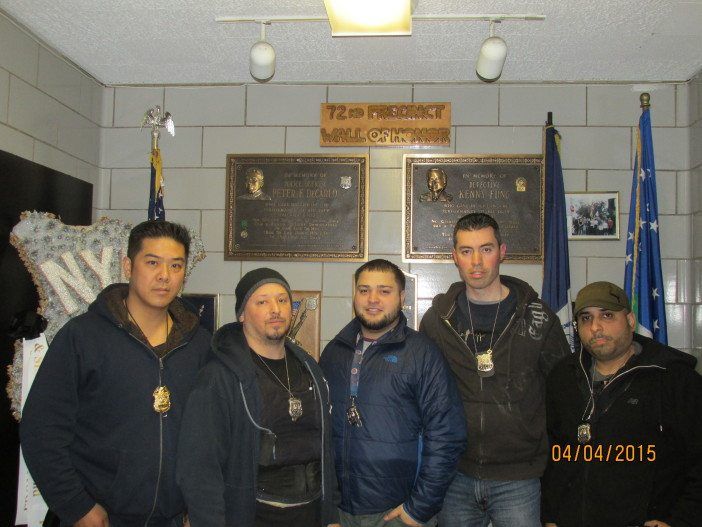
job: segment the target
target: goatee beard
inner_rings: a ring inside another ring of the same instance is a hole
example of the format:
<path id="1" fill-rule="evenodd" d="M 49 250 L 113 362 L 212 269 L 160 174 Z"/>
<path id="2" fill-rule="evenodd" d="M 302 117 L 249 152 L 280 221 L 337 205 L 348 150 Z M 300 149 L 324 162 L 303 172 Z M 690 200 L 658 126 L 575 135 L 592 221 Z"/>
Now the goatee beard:
<path id="1" fill-rule="evenodd" d="M 283 329 L 280 333 L 276 331 L 272 331 L 265 334 L 266 338 L 271 341 L 278 342 L 285 339 L 287 335 L 290 328 L 290 324 Z"/>
<path id="2" fill-rule="evenodd" d="M 399 317 L 400 309 L 399 309 L 387 314 L 379 320 L 374 322 L 366 319 L 362 313 L 359 313 L 358 316 L 360 322 L 363 327 L 369 330 L 373 331 L 377 331 L 382 330 L 390 326 L 396 322 Z"/>

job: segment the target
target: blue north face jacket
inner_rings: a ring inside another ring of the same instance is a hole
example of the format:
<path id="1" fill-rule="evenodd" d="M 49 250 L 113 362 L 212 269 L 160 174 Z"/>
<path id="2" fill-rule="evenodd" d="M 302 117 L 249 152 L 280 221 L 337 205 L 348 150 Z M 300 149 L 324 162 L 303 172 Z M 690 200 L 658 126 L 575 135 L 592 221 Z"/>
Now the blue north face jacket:
<path id="1" fill-rule="evenodd" d="M 324 349 L 320 363 L 330 387 L 332 403 L 332 426 L 336 472 L 341 492 L 341 509 L 353 515 L 380 513 L 403 504 L 407 513 L 418 522 L 427 522 L 441 509 L 445 493 L 456 472 L 457 462 L 466 445 L 466 426 L 461 402 L 449 367 L 437 347 L 425 336 L 407 327 L 405 316 L 401 315 L 399 324 L 365 351 L 361 367 L 357 403 L 363 422 L 362 428 L 350 425 L 345 414 L 349 405 L 351 368 L 357 337 L 362 326 L 355 318 Z"/>

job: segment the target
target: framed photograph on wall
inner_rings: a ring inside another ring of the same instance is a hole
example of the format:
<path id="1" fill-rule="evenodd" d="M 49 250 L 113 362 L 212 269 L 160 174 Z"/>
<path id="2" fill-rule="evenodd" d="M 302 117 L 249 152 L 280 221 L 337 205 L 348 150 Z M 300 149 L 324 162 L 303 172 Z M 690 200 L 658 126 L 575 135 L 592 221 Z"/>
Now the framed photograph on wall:
<path id="1" fill-rule="evenodd" d="M 572 192 L 565 194 L 567 227 L 568 231 L 568 239 L 579 240 L 619 239 L 619 192 Z"/>
<path id="2" fill-rule="evenodd" d="M 200 319 L 200 324 L 213 334 L 219 326 L 219 295 L 215 294 L 185 293 L 181 296 L 185 301 L 194 307 Z"/>

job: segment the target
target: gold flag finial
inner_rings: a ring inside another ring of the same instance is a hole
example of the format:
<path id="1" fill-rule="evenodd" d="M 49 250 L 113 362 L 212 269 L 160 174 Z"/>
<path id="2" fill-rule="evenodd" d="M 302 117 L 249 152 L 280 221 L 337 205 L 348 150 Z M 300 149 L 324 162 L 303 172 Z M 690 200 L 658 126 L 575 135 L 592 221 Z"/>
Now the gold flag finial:
<path id="1" fill-rule="evenodd" d="M 650 94 L 646 92 L 645 92 L 640 95 L 641 108 L 645 109 L 646 108 L 650 107 Z"/>

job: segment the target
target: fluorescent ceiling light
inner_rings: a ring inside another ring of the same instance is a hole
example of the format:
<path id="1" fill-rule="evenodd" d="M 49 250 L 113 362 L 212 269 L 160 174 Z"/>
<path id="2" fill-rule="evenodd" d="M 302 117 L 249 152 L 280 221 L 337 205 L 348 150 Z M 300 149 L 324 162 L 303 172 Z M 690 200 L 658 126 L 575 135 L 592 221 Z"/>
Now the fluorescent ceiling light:
<path id="1" fill-rule="evenodd" d="M 411 0 L 324 0 L 325 5 L 332 31 L 332 36 L 412 35 Z"/>

